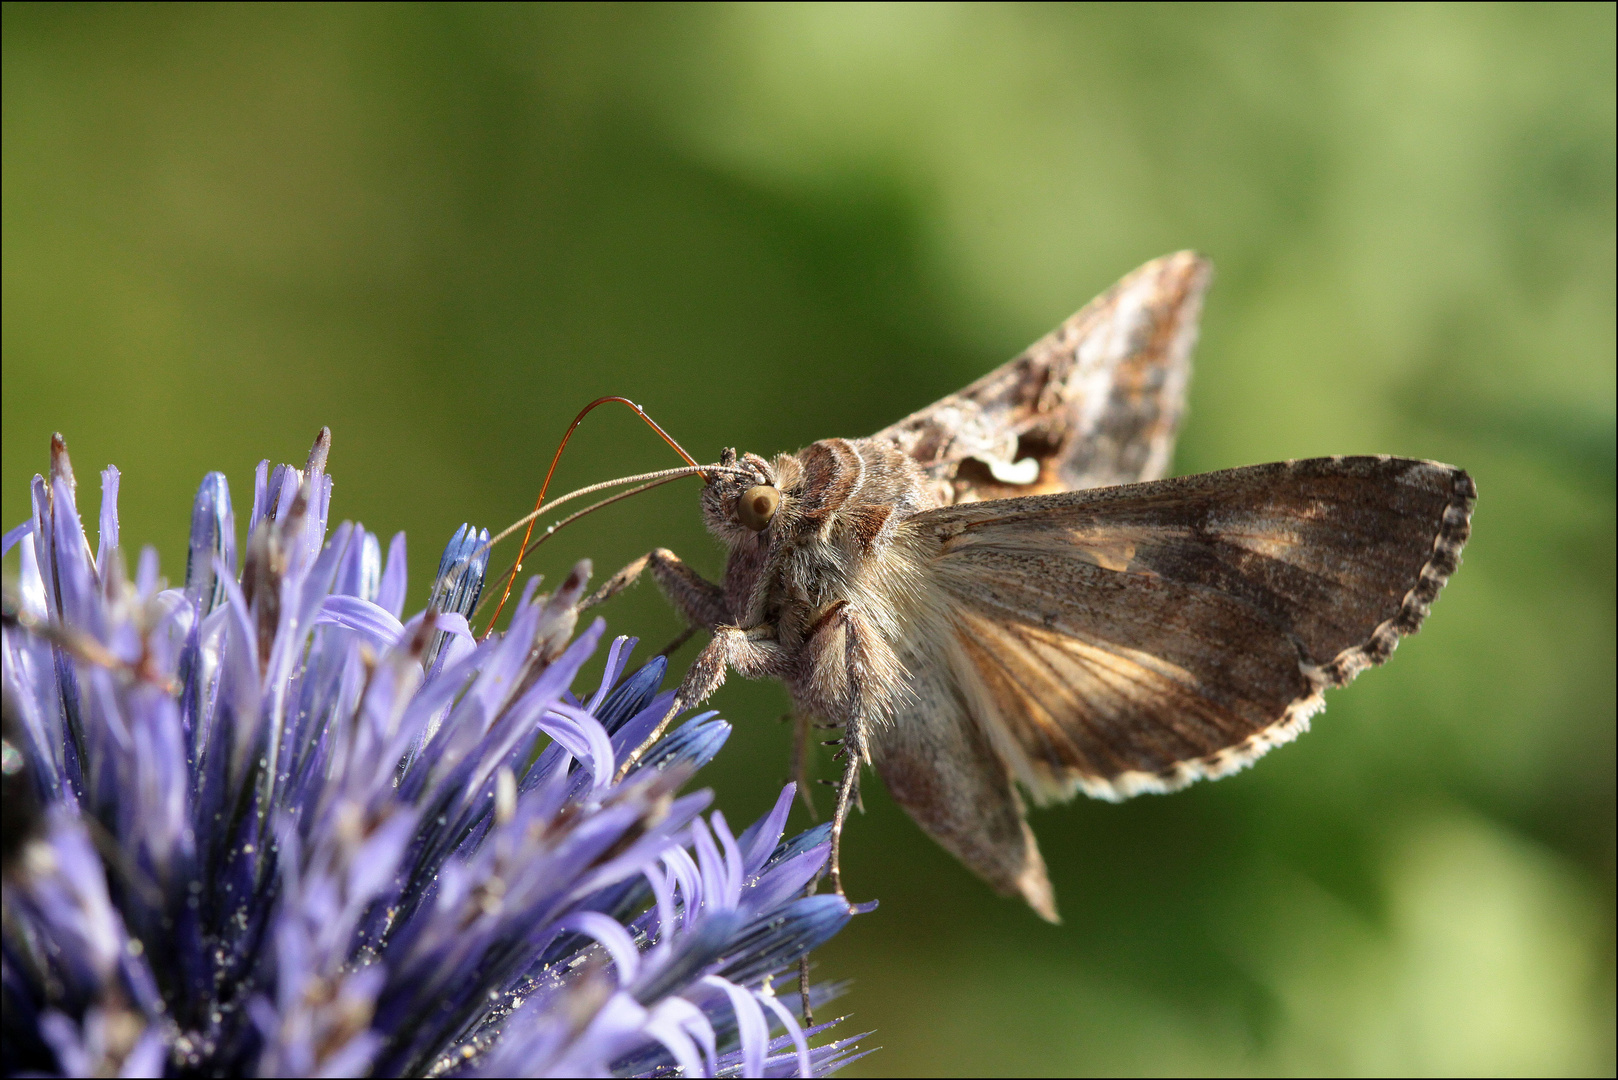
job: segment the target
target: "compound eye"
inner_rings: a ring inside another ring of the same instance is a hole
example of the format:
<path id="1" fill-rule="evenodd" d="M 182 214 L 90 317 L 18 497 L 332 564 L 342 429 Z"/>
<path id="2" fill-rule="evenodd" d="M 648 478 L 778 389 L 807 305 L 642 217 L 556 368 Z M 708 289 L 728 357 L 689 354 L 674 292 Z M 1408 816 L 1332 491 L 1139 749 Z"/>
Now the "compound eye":
<path id="1" fill-rule="evenodd" d="M 778 509 L 780 501 L 780 493 L 775 487 L 768 485 L 755 485 L 742 494 L 736 505 L 737 514 L 743 524 L 755 531 L 760 531 L 767 527 Z"/>

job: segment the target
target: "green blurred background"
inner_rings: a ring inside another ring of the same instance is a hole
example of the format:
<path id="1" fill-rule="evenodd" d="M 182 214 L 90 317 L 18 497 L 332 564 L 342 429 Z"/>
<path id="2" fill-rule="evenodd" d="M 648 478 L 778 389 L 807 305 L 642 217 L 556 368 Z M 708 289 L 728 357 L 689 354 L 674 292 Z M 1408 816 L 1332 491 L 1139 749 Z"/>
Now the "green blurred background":
<path id="1" fill-rule="evenodd" d="M 993 895 L 917 832 L 873 782 L 844 856 L 855 895 L 883 901 L 820 954 L 820 974 L 855 980 L 844 1004 L 884 1049 L 857 1073 L 1606 1073 L 1614 1062 L 1614 6 L 1556 7 L 5 7 L 3 31 L 3 522 L 21 521 L 52 430 L 66 433 L 94 516 L 94 469 L 119 464 L 125 540 L 151 541 L 178 574 L 194 487 L 206 469 L 226 469 L 244 517 L 258 458 L 301 462 L 318 424 L 334 429 L 335 515 L 411 536 L 412 606 L 421 604 L 442 543 L 463 519 L 497 528 L 528 508 L 556 439 L 579 406 L 601 394 L 631 395 L 705 461 L 729 444 L 766 453 L 880 427 L 997 365 L 1146 258 L 1193 246 L 1217 263 L 1176 472 L 1332 453 L 1388 452 L 1462 463 L 1482 490 L 1465 567 L 1390 666 L 1333 695 L 1313 734 L 1234 779 L 1119 806 L 1085 802 L 1034 814 L 1067 923 L 1055 929 Z M 697 520 L 695 481 L 667 487 L 564 533 L 529 566 L 555 575 L 586 553 L 603 574 L 659 543 L 716 572 L 721 558 Z M 707 777 L 733 822 L 762 813 L 787 771 L 786 697 L 776 685 L 731 683 L 716 701 L 737 732 Z M 601 412 L 583 428 L 558 479 L 564 487 L 675 462 L 628 414 Z M 650 587 L 605 610 L 614 628 L 662 645 L 679 626 Z"/>

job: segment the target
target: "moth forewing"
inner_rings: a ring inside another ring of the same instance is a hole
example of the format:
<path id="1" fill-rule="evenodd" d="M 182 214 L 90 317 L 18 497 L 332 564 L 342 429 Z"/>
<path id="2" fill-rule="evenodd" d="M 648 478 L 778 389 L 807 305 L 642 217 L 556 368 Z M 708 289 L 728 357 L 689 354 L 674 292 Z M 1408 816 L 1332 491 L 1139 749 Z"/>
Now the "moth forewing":
<path id="1" fill-rule="evenodd" d="M 1174 789 L 1198 778 L 1225 775 L 1300 732 L 1327 686 L 1341 685 L 1391 653 L 1399 637 L 1417 630 L 1466 540 L 1475 488 L 1465 472 L 1434 463 L 1390 458 L 1339 458 L 1285 463 L 1117 488 L 944 508 L 917 517 L 915 527 L 938 538 L 938 581 L 960 602 L 951 662 L 972 710 L 1009 766 L 1037 796 L 1064 797 L 1080 789 L 1107 799 Z"/>
<path id="2" fill-rule="evenodd" d="M 1211 277 L 1211 264 L 1193 252 L 1184 251 L 1152 261 L 1134 271 L 1017 357 L 955 393 L 877 433 L 873 438 L 892 441 L 918 462 L 940 504 L 996 499 L 1156 479 L 1166 474 L 1183 412 L 1202 300 Z"/>

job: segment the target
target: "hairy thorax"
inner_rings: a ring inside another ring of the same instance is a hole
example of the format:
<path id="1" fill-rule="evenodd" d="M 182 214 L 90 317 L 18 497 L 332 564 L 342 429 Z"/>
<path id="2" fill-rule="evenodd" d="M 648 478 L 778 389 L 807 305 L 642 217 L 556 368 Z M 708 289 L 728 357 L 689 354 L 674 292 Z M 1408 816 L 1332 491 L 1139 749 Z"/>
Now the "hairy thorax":
<path id="1" fill-rule="evenodd" d="M 902 681 L 898 657 L 910 613 L 920 598 L 920 578 L 903 523 L 936 503 L 912 458 L 887 441 L 830 439 L 768 462 L 750 453 L 736 463 L 749 474 L 715 483 L 704 503 L 710 529 L 731 548 L 724 584 L 726 598 L 737 627 L 764 630 L 800 660 L 781 675 L 801 708 L 820 715 L 840 714 L 864 666 L 869 684 L 890 689 Z M 756 533 L 737 526 L 726 504 L 752 483 L 770 483 L 781 491 L 781 504 L 768 528 Z M 871 701 L 879 714 L 891 714 L 892 700 Z M 849 652 L 853 636 L 861 639 L 862 655 L 835 655 Z M 850 624 L 867 633 L 852 635 Z M 818 659 L 836 659 L 829 668 Z"/>

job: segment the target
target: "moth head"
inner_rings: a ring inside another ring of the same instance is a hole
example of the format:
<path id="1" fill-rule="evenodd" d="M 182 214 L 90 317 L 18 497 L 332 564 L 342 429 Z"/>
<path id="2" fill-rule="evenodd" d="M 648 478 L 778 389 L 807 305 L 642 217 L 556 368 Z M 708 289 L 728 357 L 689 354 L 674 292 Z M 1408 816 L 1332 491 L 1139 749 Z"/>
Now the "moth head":
<path id="1" fill-rule="evenodd" d="M 720 459 L 721 470 L 714 470 L 703 492 L 702 501 L 705 521 L 710 531 L 730 545 L 765 532 L 777 519 L 783 500 L 777 472 L 768 461 L 754 454 L 739 455 L 733 450 L 725 450 Z"/>

